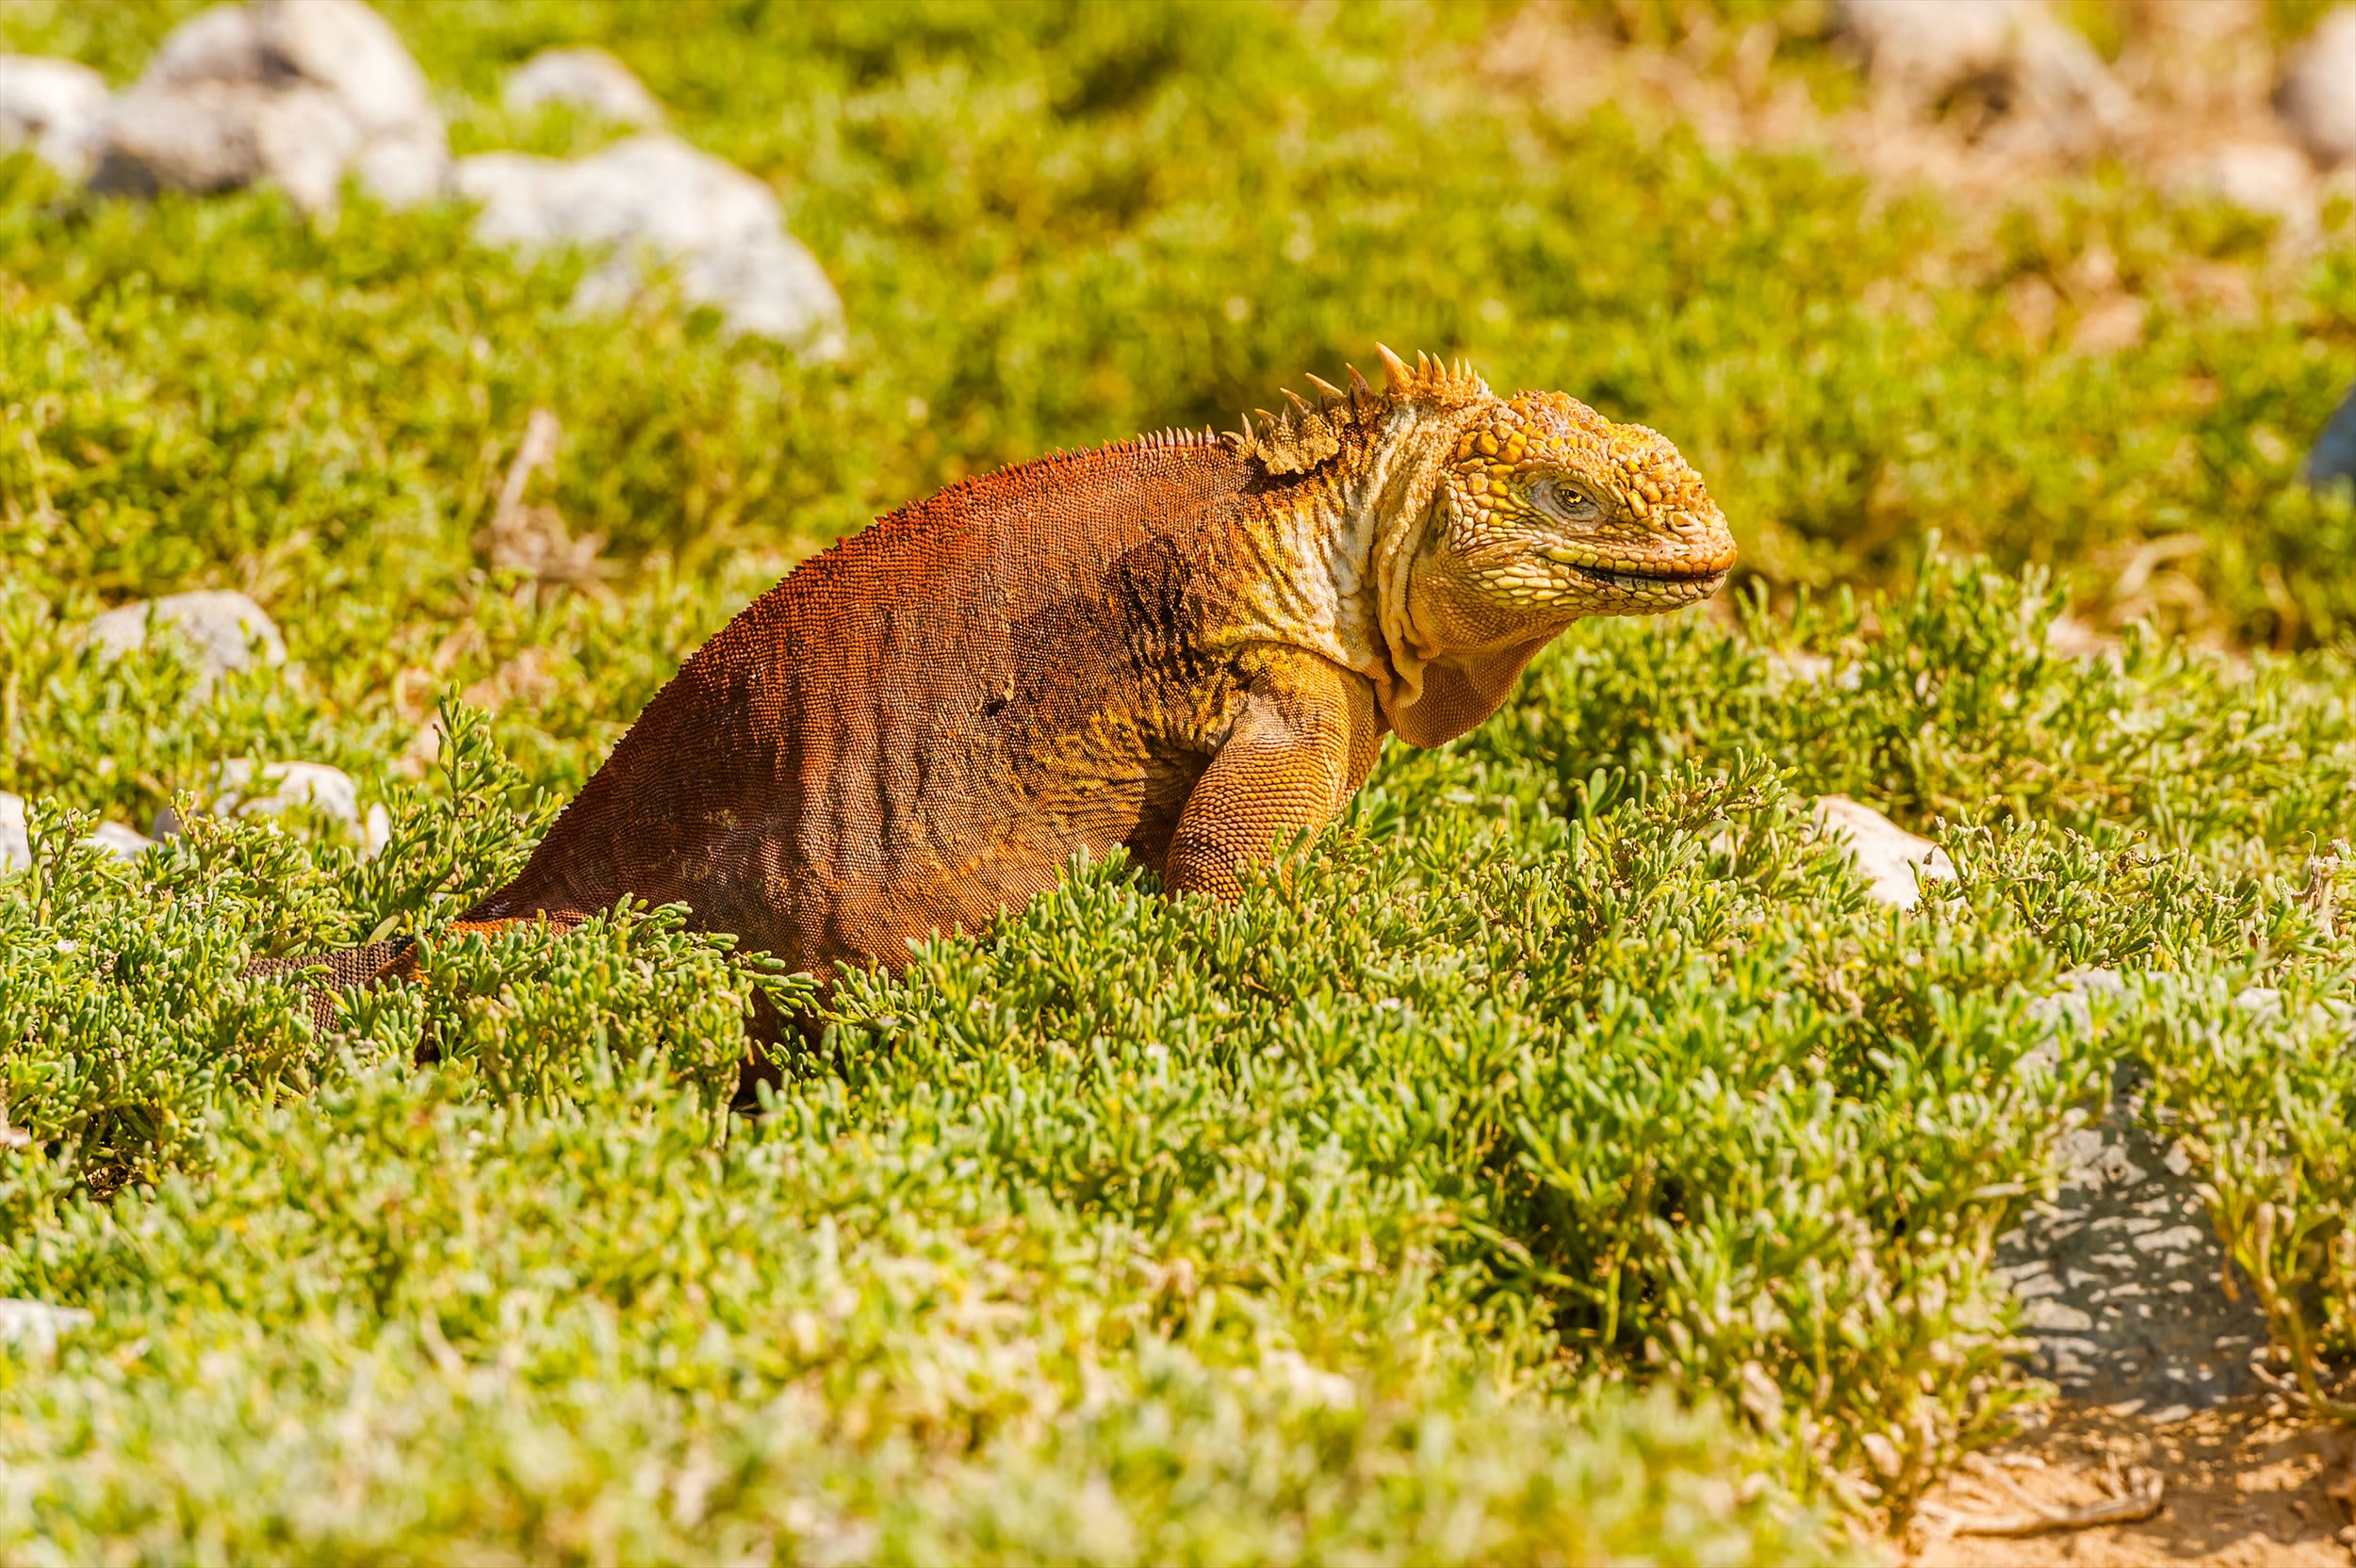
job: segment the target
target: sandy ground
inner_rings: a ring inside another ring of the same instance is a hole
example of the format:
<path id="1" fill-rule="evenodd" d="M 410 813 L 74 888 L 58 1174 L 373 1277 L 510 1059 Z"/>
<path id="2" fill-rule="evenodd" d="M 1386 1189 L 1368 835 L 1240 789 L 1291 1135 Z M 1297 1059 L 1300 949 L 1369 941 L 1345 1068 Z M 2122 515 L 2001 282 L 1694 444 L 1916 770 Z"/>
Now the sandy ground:
<path id="1" fill-rule="evenodd" d="M 2115 1409 L 2063 1405 L 2046 1429 L 1998 1449 L 1942 1483 L 1892 1555 L 1904 1568 L 2176 1568 L 2194 1563 L 2236 1568 L 2349 1568 L 2352 1551 L 2339 1538 L 2348 1530 L 2348 1510 L 2333 1493 L 2349 1474 L 2356 1435 L 2288 1416 L 2273 1396 L 2248 1396 L 2169 1421 Z M 2024 1516 L 2032 1504 L 2062 1510 L 2101 1501 L 2147 1471 L 2162 1482 L 2162 1507 L 2148 1520 L 2015 1539 L 1949 1535 L 1934 1520 L 1941 1508 L 1981 1517 Z M 2026 1495 L 2013 1495 L 1989 1471 L 1998 1470 Z"/>
<path id="2" fill-rule="evenodd" d="M 2229 1295 L 2220 1282 L 2234 1274 L 2210 1227 L 2192 1163 L 2143 1118 L 2141 1073 L 2122 1067 L 2106 1115 L 2065 1139 L 2061 1187 L 1999 1246 L 1998 1264 L 2022 1298 L 2029 1366 L 2060 1390 L 2041 1428 L 1966 1463 L 1934 1491 L 1890 1555 L 1906 1568 L 2144 1568 L 2199 1563 L 2241 1568 L 2351 1568 L 2348 1489 L 2356 1478 L 2356 1432 L 2304 1418 L 2266 1365 L 2266 1331 L 2245 1282 Z M 1943 1527 L 1958 1517 L 2020 1520 L 2142 1494 L 2156 1480 L 2160 1506 L 2145 1519 L 2019 1538 L 1957 1535 Z"/>

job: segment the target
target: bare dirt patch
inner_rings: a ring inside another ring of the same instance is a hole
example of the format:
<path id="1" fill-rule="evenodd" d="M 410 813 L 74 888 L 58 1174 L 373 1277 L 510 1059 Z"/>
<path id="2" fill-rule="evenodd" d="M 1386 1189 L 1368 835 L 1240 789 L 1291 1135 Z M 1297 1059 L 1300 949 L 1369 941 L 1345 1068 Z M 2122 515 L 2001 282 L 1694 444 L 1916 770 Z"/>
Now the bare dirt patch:
<path id="1" fill-rule="evenodd" d="M 2061 1391 L 2041 1426 L 2010 1444 L 1969 1459 L 1930 1493 L 1892 1554 L 1906 1568 L 2141 1568 L 2196 1563 L 2239 1568 L 2349 1568 L 2348 1489 L 2356 1434 L 2307 1418 L 2265 1370 L 2266 1326 L 2210 1229 L 2195 1169 L 2183 1151 L 2149 1129 L 2140 1070 L 2122 1066 L 2105 1116 L 2066 1140 L 2060 1189 L 1999 1245 L 1999 1263 L 2023 1298 L 2028 1365 Z M 2146 1518 L 2022 1537 L 1955 1534 L 1958 1521 L 2022 1524 L 2143 1495 L 2156 1482 L 2160 1506 Z"/>
<path id="2" fill-rule="evenodd" d="M 2350 1550 L 2339 1541 L 2348 1514 L 2330 1489 L 2348 1471 L 2351 1438 L 2339 1430 L 2289 1415 L 2270 1396 L 2247 1396 L 2168 1421 L 2111 1408 L 2061 1405 L 2047 1426 L 1957 1471 L 1936 1488 L 1894 1555 L 1906 1568 L 2155 1568 L 2198 1563 L 2233 1568 L 2348 1568 Z M 2155 1475 L 2163 1485 L 2161 1509 L 2147 1520 L 2021 1538 L 1951 1535 L 1937 1519 L 1941 1510 L 1985 1518 L 2082 1508 L 2116 1494 L 2119 1477 L 2140 1470 Z"/>

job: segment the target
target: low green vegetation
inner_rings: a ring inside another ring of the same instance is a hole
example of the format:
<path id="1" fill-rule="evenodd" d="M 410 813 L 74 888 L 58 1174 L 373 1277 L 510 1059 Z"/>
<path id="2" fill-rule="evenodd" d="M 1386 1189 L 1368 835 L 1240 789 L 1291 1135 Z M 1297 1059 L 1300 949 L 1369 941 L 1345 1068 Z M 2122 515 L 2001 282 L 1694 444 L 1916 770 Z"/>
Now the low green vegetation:
<path id="1" fill-rule="evenodd" d="M 625 56 L 692 139 L 768 177 L 846 300 L 852 356 L 807 367 L 695 311 L 573 317 L 581 257 L 531 265 L 471 244 L 463 212 L 346 210 L 317 230 L 273 195 L 86 204 L 25 155 L 0 160 L 0 787 L 34 799 L 35 867 L 0 882 L 0 1293 L 90 1315 L 0 1350 L 0 1558 L 650 1560 L 1819 1561 L 1847 1553 L 1849 1518 L 1892 1514 L 2037 1391 L 2005 1359 L 2016 1313 L 1989 1254 L 2131 1056 L 2214 1182 L 2218 1227 L 2321 1401 L 2356 1340 L 2351 956 L 2356 505 L 2295 484 L 2302 446 L 2356 370 L 2356 265 L 2280 260 L 2255 220 L 2171 204 L 2114 171 L 2026 215 L 1972 224 L 1793 156 L 1725 153 L 1607 110 L 1562 120 L 1486 52 L 1506 12 L 1474 8 L 729 7 L 387 6 L 446 97 L 459 147 L 578 152 L 610 132 L 496 108 L 499 72 L 544 44 L 596 39 Z M 1166 901 L 1135 867 L 1093 864 L 986 940 L 928 947 L 901 976 L 847 975 L 755 1117 L 728 1111 L 751 994 L 806 986 L 631 907 L 566 937 L 436 941 L 436 925 L 505 874 L 684 653 L 824 540 L 974 467 L 1267 403 L 1285 380 L 1369 357 L 1372 337 L 1470 356 L 1499 384 L 1562 386 L 1677 438 L 1733 516 L 1753 574 L 1721 612 L 1576 629 L 1486 729 L 1435 754 L 1394 749 L 1348 818 L 1229 906 Z M 211 821 L 127 867 L 77 844 L 98 816 L 135 823 L 243 757 L 335 762 L 394 817 L 376 858 L 321 824 Z M 196 586 L 243 587 L 278 618 L 293 656 L 204 692 L 169 642 L 103 663 L 77 629 L 106 604 Z M 482 535 L 533 409 L 563 425 L 557 471 L 532 497 L 605 550 L 602 576 L 568 585 L 490 565 Z M 1808 814 L 1820 793 L 1850 793 L 1945 843 L 1959 874 L 1905 914 L 1875 905 Z M 2101 246 L 2150 309 L 2141 342 L 2094 352 L 2006 309 L 2006 286 Z M 427 985 L 354 1000 L 321 1032 L 294 987 L 238 968 L 394 930 L 425 934 Z M 173 11 L 25 4 L 0 10 L 0 43 L 134 74 Z"/>

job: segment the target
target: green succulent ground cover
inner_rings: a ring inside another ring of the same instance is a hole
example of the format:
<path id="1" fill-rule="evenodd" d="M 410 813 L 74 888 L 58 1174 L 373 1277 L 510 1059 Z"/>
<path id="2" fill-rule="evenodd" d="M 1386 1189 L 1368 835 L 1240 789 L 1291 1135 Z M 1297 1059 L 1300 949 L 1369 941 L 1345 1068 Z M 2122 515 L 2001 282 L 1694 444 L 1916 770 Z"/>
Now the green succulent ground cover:
<path id="1" fill-rule="evenodd" d="M 2323 1397 L 2356 1340 L 2356 1087 L 2337 840 L 2356 836 L 2348 625 L 2356 510 L 2292 482 L 2299 449 L 2356 368 L 2356 265 L 2283 261 L 2250 220 L 2169 205 L 2118 172 L 1991 224 L 1875 192 L 1804 156 L 1708 154 L 1677 128 L 1550 115 L 1481 72 L 1500 12 L 1470 8 L 695 7 L 388 7 L 447 99 L 458 145 L 578 152 L 611 130 L 496 108 L 498 73 L 541 44 L 596 39 L 628 57 L 691 139 L 767 176 L 846 298 L 852 357 L 810 368 L 679 308 L 584 321 L 565 310 L 581 259 L 529 265 L 470 244 L 463 213 L 347 210 L 322 232 L 269 195 L 86 204 L 26 156 L 0 161 L 0 787 L 36 799 L 37 867 L 0 885 L 0 1293 L 90 1312 L 57 1342 L 0 1349 L 0 1558 L 662 1558 L 1815 1561 L 1845 1551 L 1844 1512 L 1897 1508 L 2032 1392 L 2004 1360 L 2014 1312 L 1988 1252 L 2130 1054 L 2214 1181 L 2218 1226 Z M 808 548 L 966 470 L 1174 422 L 1226 424 L 1304 368 L 1329 373 L 1375 336 L 1473 356 L 1498 384 L 1562 385 L 1677 438 L 1723 498 L 1757 572 L 1739 614 L 1578 629 L 1488 728 L 1437 754 L 1393 753 L 1347 819 L 1233 907 L 1165 902 L 1134 868 L 1092 865 L 989 939 L 929 948 L 901 978 L 852 975 L 758 1118 L 726 1114 L 746 998 L 781 978 L 637 909 L 565 939 L 432 944 L 429 987 L 362 999 L 320 1035 L 289 985 L 235 979 L 242 960 L 434 924 L 502 876 L 679 659 Z M 137 822 L 230 757 L 334 761 L 394 809 L 394 841 L 372 861 L 322 825 L 211 823 L 128 869 L 74 846 L 92 814 Z M 75 628 L 126 596 L 243 586 L 277 615 L 294 657 L 197 696 L 169 645 L 102 666 Z M 609 552 L 604 582 L 551 586 L 483 564 L 490 505 L 535 407 L 565 432 L 547 503 Z M 2153 305 L 2141 345 L 2092 354 L 2026 335 L 2003 289 L 2100 243 Z M 1904 916 L 1873 905 L 1807 819 L 1820 792 L 1860 797 L 1947 842 L 1961 875 Z M 172 10 L 22 4 L 0 11 L 0 42 L 135 74 Z M 2160 617 L 2105 659 L 2064 658 L 2048 626 L 2113 610 L 2118 571 L 2159 558 L 2138 598 Z M 2183 629 L 2307 649 L 2249 658 L 2189 649 Z M 2245 306 L 2201 306 L 2184 280 L 2224 276 Z"/>

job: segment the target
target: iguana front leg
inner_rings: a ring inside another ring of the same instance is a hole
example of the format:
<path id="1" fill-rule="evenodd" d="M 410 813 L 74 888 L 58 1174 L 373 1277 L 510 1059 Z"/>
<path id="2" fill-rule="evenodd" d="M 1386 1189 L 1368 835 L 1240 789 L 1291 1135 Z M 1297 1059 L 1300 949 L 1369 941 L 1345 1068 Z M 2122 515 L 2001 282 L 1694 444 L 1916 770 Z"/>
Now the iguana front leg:
<path id="1" fill-rule="evenodd" d="M 1203 892 L 1229 899 L 1240 894 L 1242 868 L 1268 858 L 1280 836 L 1321 826 L 1345 806 L 1374 766 L 1384 732 L 1370 684 L 1363 678 L 1310 654 L 1283 656 L 1258 675 L 1230 732 L 1191 791 L 1171 840 L 1164 872 L 1165 886 L 1172 892 Z"/>

